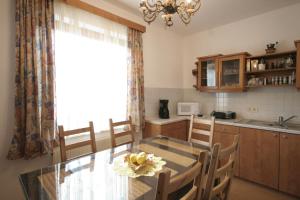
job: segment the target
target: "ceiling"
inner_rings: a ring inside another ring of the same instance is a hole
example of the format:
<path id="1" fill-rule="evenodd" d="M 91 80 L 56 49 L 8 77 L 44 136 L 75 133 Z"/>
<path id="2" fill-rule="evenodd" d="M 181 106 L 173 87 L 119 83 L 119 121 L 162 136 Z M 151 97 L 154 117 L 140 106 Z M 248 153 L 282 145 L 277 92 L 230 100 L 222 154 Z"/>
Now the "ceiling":
<path id="1" fill-rule="evenodd" d="M 183 34 L 189 34 L 205 30 L 244 19 L 253 16 L 294 4 L 300 3 L 300 0 L 202 0 L 202 6 L 198 12 L 192 17 L 191 23 L 186 26 L 180 20 L 176 15 L 172 29 L 177 32 Z M 139 9 L 139 4 L 141 0 L 103 0 L 116 5 L 133 13 L 142 17 L 142 15 Z M 165 25 L 164 24 L 160 16 L 155 21 L 156 25 L 157 24 Z"/>

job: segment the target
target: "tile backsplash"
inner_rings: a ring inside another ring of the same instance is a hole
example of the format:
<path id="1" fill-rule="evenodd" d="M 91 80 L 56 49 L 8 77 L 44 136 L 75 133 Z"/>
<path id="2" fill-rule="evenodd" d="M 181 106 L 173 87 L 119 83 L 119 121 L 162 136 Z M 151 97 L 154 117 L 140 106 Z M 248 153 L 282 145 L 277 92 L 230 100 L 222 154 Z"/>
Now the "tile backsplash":
<path id="1" fill-rule="evenodd" d="M 206 115 L 210 114 L 213 110 L 220 111 L 233 111 L 237 113 L 237 117 L 240 118 L 254 119 L 272 121 L 276 121 L 281 114 L 285 118 L 294 115 L 299 116 L 292 121 L 300 124 L 300 91 L 298 91 L 294 88 L 288 87 L 283 87 L 281 88 L 262 88 L 252 89 L 246 92 L 238 93 L 201 93 L 194 89 L 160 88 L 145 88 L 145 98 L 146 116 L 158 116 L 159 103 L 159 99 L 169 99 L 169 105 L 170 115 L 175 115 L 177 102 L 182 101 L 199 102 L 201 106 L 201 112 Z"/>
<path id="2" fill-rule="evenodd" d="M 159 100 L 162 99 L 166 99 L 170 100 L 168 106 L 170 115 L 176 115 L 177 109 L 177 102 L 183 101 L 183 97 L 184 93 L 183 94 L 183 89 L 173 88 L 147 88 L 146 86 L 145 91 L 145 104 L 146 116 L 153 117 L 158 117 L 159 109 Z"/>
<path id="3" fill-rule="evenodd" d="M 281 88 L 263 88 L 248 90 L 247 92 L 237 93 L 201 93 L 193 89 L 184 89 L 184 101 L 195 101 L 200 103 L 202 107 L 203 114 L 209 114 L 212 110 L 221 111 L 232 111 L 236 112 L 238 118 L 254 119 L 272 121 L 276 121 L 280 115 L 286 118 L 292 115 L 296 115 L 299 116 L 292 121 L 295 122 L 300 122 L 300 93 L 294 88 L 286 87 Z"/>

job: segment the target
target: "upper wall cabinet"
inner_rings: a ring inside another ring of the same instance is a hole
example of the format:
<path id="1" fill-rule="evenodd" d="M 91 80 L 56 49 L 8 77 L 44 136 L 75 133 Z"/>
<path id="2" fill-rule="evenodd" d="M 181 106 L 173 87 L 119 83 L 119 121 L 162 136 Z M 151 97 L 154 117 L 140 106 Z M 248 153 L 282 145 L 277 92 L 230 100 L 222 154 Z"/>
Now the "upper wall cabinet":
<path id="1" fill-rule="evenodd" d="M 197 78 L 197 88 L 201 91 L 216 91 L 219 87 L 219 61 L 219 57 L 222 55 L 218 54 L 220 55 L 216 55 L 204 57 L 200 57 L 198 58 L 198 62 L 196 62 L 197 66 L 197 73 L 198 71 Z"/>
<path id="2" fill-rule="evenodd" d="M 245 58 L 250 55 L 249 54 L 245 52 L 242 53 L 223 56 L 222 55 L 219 59 L 219 83 L 220 81 L 219 87 L 221 91 L 229 91 L 227 92 L 234 91 L 243 91 L 244 89 L 244 76 L 245 62 Z"/>
<path id="3" fill-rule="evenodd" d="M 220 54 L 216 55 L 209 56 L 203 57 L 199 57 L 196 63 L 197 67 L 196 73 L 193 74 L 197 77 L 197 83 L 196 87 L 199 91 L 210 92 L 223 92 L 225 91 L 230 92 L 243 91 L 244 87 L 244 78 L 245 58 L 250 55 L 244 52 L 243 53 L 233 54 L 224 56 Z"/>
<path id="4" fill-rule="evenodd" d="M 251 88 L 266 87 L 281 87 L 285 86 L 296 87 L 300 92 L 300 40 L 295 41 L 296 50 L 274 53 L 270 53 L 252 56 L 246 52 L 228 55 L 221 55 L 221 54 L 203 57 L 198 57 L 196 64 L 197 68 L 193 70 L 193 74 L 196 78 L 196 85 L 193 87 L 202 92 L 241 92 Z"/>
<path id="5" fill-rule="evenodd" d="M 297 49 L 296 64 L 297 68 L 296 66 L 296 86 L 299 90 L 300 88 L 300 40 L 296 40 L 298 41 L 295 41 L 296 49 Z"/>

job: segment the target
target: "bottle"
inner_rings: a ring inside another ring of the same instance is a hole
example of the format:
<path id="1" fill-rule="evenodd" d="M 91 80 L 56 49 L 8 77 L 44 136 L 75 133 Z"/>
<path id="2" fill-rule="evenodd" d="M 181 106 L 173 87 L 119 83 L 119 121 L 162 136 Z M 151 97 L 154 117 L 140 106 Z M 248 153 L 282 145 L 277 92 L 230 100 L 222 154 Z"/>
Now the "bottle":
<path id="1" fill-rule="evenodd" d="M 292 78 L 292 86 L 295 82 L 295 72 L 293 72 L 292 75 L 291 80 Z"/>
<path id="2" fill-rule="evenodd" d="M 274 79 L 275 85 L 278 85 L 278 78 L 279 77 L 275 76 L 275 81 Z"/>
<path id="3" fill-rule="evenodd" d="M 279 77 L 279 85 L 282 85 L 282 77 Z"/>

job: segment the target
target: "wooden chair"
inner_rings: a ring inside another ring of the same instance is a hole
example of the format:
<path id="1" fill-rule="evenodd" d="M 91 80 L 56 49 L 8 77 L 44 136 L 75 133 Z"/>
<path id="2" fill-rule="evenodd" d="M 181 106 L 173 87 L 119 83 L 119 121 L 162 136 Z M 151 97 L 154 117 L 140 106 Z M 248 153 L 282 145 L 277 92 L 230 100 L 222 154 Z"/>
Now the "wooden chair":
<path id="1" fill-rule="evenodd" d="M 194 117 L 196 116 L 192 115 L 190 120 L 190 124 L 188 140 L 190 142 L 195 143 L 212 148 L 213 138 L 214 128 L 215 122 L 215 118 L 213 117 L 212 116 L 211 120 L 196 118 Z M 205 139 L 209 138 L 208 139 L 208 140 Z"/>
<path id="2" fill-rule="evenodd" d="M 112 148 L 126 144 L 133 144 L 134 140 L 134 132 L 133 128 L 132 121 L 131 117 L 129 115 L 129 119 L 127 121 L 115 122 L 114 123 L 112 119 L 109 119 L 110 126 L 111 144 Z M 116 131 L 115 127 L 120 127 L 123 126 L 123 128 L 119 129 L 122 131 Z M 126 137 L 127 136 L 131 137 L 128 140 Z M 116 141 L 118 140 L 122 140 L 120 142 Z M 125 140 L 123 139 L 127 139 L 127 140 L 123 141 Z"/>
<path id="3" fill-rule="evenodd" d="M 171 179 L 171 174 L 170 170 L 165 170 L 159 174 L 157 190 L 156 196 L 156 200 L 166 200 L 168 199 L 168 195 L 181 189 L 190 183 L 194 183 L 193 184 L 192 188 L 179 200 L 200 200 L 203 186 L 203 177 L 205 173 L 205 167 L 207 164 L 208 151 L 202 151 L 200 153 L 198 161 L 192 168 L 185 172 L 179 175 L 172 178 Z"/>
<path id="4" fill-rule="evenodd" d="M 234 136 L 234 141 L 232 145 L 228 147 L 221 150 L 221 146 L 219 143 L 214 145 L 213 150 L 211 156 L 210 166 L 208 172 L 206 185 L 204 193 L 204 200 L 212 200 L 216 199 L 221 200 L 227 200 L 228 198 L 230 188 L 235 167 L 236 160 L 236 156 L 238 149 L 239 139 L 239 135 Z M 229 157 L 228 161 L 223 165 L 219 165 L 219 161 Z"/>
<path id="5" fill-rule="evenodd" d="M 60 126 L 58 127 L 59 131 L 60 149 L 61 157 L 61 161 L 64 162 L 70 159 L 67 158 L 67 151 L 78 148 L 83 147 L 89 145 L 91 146 L 91 153 L 96 153 L 96 145 L 95 138 L 94 127 L 93 122 L 89 122 L 89 127 L 71 130 L 65 131 L 64 130 L 63 126 Z M 90 139 L 88 140 L 76 143 L 71 143 L 73 144 L 66 145 L 65 138 L 67 136 L 72 136 L 84 133 L 89 131 L 90 135 Z"/>

